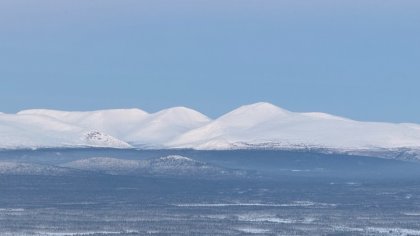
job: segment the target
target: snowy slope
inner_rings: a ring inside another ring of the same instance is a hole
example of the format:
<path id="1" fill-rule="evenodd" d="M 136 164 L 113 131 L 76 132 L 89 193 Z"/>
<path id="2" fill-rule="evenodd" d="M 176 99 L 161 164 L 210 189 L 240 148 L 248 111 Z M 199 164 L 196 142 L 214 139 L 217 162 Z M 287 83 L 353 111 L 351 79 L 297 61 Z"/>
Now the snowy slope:
<path id="1" fill-rule="evenodd" d="M 287 148 L 294 147 L 313 147 L 339 149 L 361 149 L 384 148 L 420 147 L 420 126 L 413 124 L 400 124 L 365 122 L 359 122 L 323 113 L 294 113 L 280 108 L 268 103 L 257 103 L 241 107 L 223 116 L 204 126 L 188 132 L 167 144 L 173 147 L 193 148 L 202 149 L 227 149 L 232 148 L 267 147 Z"/>
<path id="2" fill-rule="evenodd" d="M 97 130 L 106 133 L 115 137 L 122 137 L 137 127 L 148 115 L 147 113 L 139 109 L 116 109 L 81 112 L 74 112 L 40 109 L 35 109 L 31 110 L 25 110 L 16 114 L 21 115 L 37 115 L 52 118 L 70 124 L 92 130 Z"/>
<path id="3" fill-rule="evenodd" d="M 56 147 L 83 147 L 87 146 L 94 147 L 104 147 L 127 148 L 131 146 L 128 144 L 109 135 L 102 133 L 82 128 L 78 126 L 66 123 L 49 117 L 36 115 L 18 115 L 0 114 L 0 148 L 8 149 L 23 148 Z"/>
<path id="4" fill-rule="evenodd" d="M 163 147 L 163 144 L 190 130 L 200 127 L 210 122 L 209 118 L 198 112 L 184 107 L 176 107 L 163 110 L 159 112 L 149 115 L 142 123 L 138 125 L 137 129 L 130 133 L 126 138 L 127 141 L 134 144 L 156 147 Z"/>
<path id="5" fill-rule="evenodd" d="M 104 110 L 88 112 L 70 112 L 51 110 L 27 110 L 17 113 L 20 115 L 40 115 L 52 118 L 87 129 L 96 130 L 100 131 L 139 147 L 162 147 L 163 144 L 188 131 L 202 126 L 210 122 L 210 119 L 204 115 L 191 109 L 183 107 L 175 107 L 160 111 L 156 113 L 150 114 L 138 109 L 126 109 Z"/>

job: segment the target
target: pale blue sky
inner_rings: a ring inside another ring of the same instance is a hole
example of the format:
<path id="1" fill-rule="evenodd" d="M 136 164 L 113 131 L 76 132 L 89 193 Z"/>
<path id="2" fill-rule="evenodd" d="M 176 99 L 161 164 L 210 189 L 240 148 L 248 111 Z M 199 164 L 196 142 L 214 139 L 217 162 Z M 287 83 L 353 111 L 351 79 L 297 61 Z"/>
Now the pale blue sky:
<path id="1" fill-rule="evenodd" d="M 216 117 L 240 105 L 260 101 L 267 101 L 292 111 L 321 111 L 356 119 L 399 122 L 420 122 L 420 1 L 356 0 L 346 1 L 282 0 L 208 0 L 148 0 L 49 0 L 0 0 L 0 112 L 14 112 L 28 108 L 46 108 L 70 110 L 88 110 L 110 108 L 138 107 L 150 112 L 180 104 L 198 110 L 212 117 Z"/>

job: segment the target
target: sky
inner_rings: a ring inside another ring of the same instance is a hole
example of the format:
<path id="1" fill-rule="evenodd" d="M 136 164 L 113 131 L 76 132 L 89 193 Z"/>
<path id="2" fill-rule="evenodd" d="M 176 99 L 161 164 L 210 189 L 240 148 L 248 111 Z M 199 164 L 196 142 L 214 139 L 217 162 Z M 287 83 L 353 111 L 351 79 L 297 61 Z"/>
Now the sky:
<path id="1" fill-rule="evenodd" d="M 214 118 L 242 105 L 262 101 L 269 102 L 286 109 L 300 112 L 319 111 L 366 121 L 409 122 L 420 123 L 420 2 L 400 0 L 321 0 L 91 0 L 0 0 L 0 111 L 10 113 L 29 108 L 43 108 L 78 111 L 114 108 L 140 108 L 151 113 L 172 106 L 187 106 Z"/>

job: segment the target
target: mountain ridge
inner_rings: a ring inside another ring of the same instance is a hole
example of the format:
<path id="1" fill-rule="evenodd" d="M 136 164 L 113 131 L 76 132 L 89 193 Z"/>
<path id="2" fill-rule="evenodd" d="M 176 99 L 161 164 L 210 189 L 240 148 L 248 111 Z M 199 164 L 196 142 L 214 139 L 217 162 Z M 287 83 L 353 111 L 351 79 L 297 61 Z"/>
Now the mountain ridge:
<path id="1" fill-rule="evenodd" d="M 151 113 L 136 108 L 130 109 L 117 109 L 77 112 L 42 109 L 23 110 L 15 114 L 8 114 L 0 113 L 0 148 L 7 149 L 12 148 L 92 146 L 96 147 L 147 148 L 163 149 L 182 148 L 211 150 L 246 149 L 294 149 L 317 148 L 347 151 L 374 150 L 420 149 L 420 124 L 409 123 L 364 122 L 320 112 L 306 112 L 300 113 L 287 110 L 266 102 L 260 102 L 242 106 L 215 119 L 211 119 L 198 111 L 184 107 L 174 107 Z M 87 136 L 96 139 L 86 139 Z"/>

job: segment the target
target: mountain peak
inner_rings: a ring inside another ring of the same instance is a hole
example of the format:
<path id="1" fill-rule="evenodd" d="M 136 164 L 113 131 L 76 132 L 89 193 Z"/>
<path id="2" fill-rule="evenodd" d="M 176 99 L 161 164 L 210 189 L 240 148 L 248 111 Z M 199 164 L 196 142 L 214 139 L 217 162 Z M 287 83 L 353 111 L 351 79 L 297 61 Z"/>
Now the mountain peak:
<path id="1" fill-rule="evenodd" d="M 266 102 L 258 102 L 251 104 L 242 106 L 239 108 L 237 109 L 244 109 L 262 111 L 275 111 L 280 112 L 278 111 L 285 112 L 291 112 L 287 110 L 279 107 L 270 103 Z"/>
<path id="2" fill-rule="evenodd" d="M 173 119 L 188 120 L 192 120 L 200 122 L 209 122 L 211 119 L 203 114 L 195 110 L 186 107 L 180 106 L 178 107 L 174 107 L 162 110 L 153 114 L 154 115 L 160 117 L 165 117 Z"/>
<path id="3" fill-rule="evenodd" d="M 279 117 L 287 115 L 293 113 L 269 103 L 265 102 L 256 103 L 242 106 L 224 115 L 217 120 L 228 120 L 241 118 L 242 121 L 246 120 L 252 122 L 256 122 L 266 120 L 275 117 Z"/>

